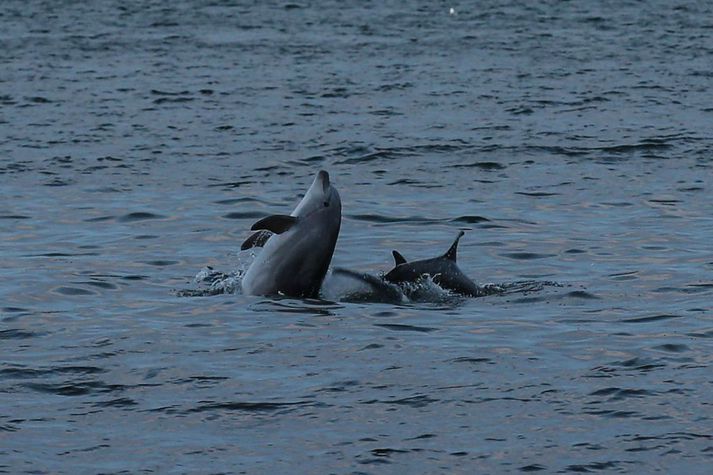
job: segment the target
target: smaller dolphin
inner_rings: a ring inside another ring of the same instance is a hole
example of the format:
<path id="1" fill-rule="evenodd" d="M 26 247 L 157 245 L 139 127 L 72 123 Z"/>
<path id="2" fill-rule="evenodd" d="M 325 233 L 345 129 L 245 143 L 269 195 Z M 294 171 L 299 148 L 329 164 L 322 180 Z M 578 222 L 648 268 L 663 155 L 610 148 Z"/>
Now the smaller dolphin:
<path id="1" fill-rule="evenodd" d="M 456 263 L 458 241 L 465 234 L 461 230 L 456 239 L 446 253 L 438 257 L 423 260 L 408 262 L 396 249 L 392 252 L 395 262 L 395 267 L 384 276 L 384 280 L 391 283 L 399 284 L 416 282 L 426 274 L 441 288 L 466 296 L 476 297 L 485 295 L 485 291 L 466 276 L 459 268 Z"/>
<path id="2" fill-rule="evenodd" d="M 261 219 L 252 226 L 251 230 L 258 231 L 247 239 L 240 248 L 244 250 L 253 247 L 263 247 L 248 269 L 241 283 L 243 293 L 247 295 L 282 295 L 300 298 L 317 298 L 333 255 L 341 224 L 341 203 L 339 193 L 330 183 L 328 172 L 322 170 L 318 173 L 306 194 L 290 215 L 274 215 Z"/>

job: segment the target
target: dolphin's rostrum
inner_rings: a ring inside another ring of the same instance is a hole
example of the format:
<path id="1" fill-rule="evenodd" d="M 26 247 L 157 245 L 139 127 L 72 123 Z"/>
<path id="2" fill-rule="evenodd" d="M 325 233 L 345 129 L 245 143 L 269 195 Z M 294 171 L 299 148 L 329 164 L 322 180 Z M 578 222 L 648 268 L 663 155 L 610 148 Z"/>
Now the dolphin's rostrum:
<path id="1" fill-rule="evenodd" d="M 252 230 L 257 231 L 244 242 L 240 249 L 263 246 L 263 250 L 257 256 L 246 272 L 241 285 L 244 294 L 255 295 L 281 295 L 300 298 L 316 298 L 332 258 L 341 225 L 341 203 L 339 193 L 330 183 L 328 172 L 322 170 L 318 173 L 306 194 L 290 215 L 274 215 L 261 219 L 252 226 Z"/>

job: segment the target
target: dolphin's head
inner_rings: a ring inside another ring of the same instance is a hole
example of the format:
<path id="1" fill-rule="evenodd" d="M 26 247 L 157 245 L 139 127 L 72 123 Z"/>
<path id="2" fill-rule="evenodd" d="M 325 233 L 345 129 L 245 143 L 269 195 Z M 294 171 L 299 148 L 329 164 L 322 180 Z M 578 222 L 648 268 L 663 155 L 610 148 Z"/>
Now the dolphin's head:
<path id="1" fill-rule="evenodd" d="M 316 176 L 312 184 L 301 201 L 292 213 L 292 216 L 299 217 L 304 217 L 317 212 L 323 212 L 327 214 L 336 214 L 341 217 L 341 202 L 339 194 L 336 189 L 331 185 L 328 172 L 320 170 Z"/>

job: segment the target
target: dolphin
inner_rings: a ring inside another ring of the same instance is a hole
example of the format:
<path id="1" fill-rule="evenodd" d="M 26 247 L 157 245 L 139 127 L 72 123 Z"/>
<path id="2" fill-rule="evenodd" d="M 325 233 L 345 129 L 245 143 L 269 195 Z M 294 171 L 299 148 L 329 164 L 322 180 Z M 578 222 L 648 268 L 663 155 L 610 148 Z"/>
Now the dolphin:
<path id="1" fill-rule="evenodd" d="M 405 296 L 398 285 L 393 284 L 384 281 L 381 277 L 377 277 L 372 275 L 343 268 L 334 268 L 331 275 L 347 277 L 365 284 L 369 289 L 369 291 L 363 292 L 353 292 L 347 295 L 347 301 L 364 301 L 384 303 L 402 303 Z"/>
<path id="2" fill-rule="evenodd" d="M 425 275 L 429 275 L 433 281 L 441 288 L 466 296 L 476 297 L 486 295 L 484 289 L 473 282 L 459 268 L 456 262 L 458 242 L 465 232 L 460 231 L 454 242 L 445 254 L 434 258 L 409 262 L 396 250 L 392 252 L 395 262 L 395 267 L 384 276 L 385 281 L 396 284 L 416 282 Z"/>
<path id="3" fill-rule="evenodd" d="M 258 221 L 250 228 L 255 232 L 242 244 L 241 249 L 248 249 L 252 247 L 263 247 L 244 275 L 241 285 L 243 293 L 247 295 L 281 295 L 299 298 L 318 298 L 319 291 L 332 258 L 341 225 L 341 200 L 338 192 L 330 183 L 327 171 L 320 170 L 304 197 L 290 215 L 272 215 Z"/>

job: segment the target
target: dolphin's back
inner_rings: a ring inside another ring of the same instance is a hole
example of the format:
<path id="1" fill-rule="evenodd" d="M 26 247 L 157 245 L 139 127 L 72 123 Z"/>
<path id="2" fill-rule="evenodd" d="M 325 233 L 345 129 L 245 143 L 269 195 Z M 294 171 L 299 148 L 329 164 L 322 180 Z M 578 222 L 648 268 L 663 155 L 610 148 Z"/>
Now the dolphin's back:
<path id="1" fill-rule="evenodd" d="M 435 283 L 444 289 L 452 291 L 459 294 L 471 296 L 477 296 L 482 295 L 482 290 L 460 270 L 454 261 L 443 257 L 403 263 L 398 265 L 383 277 L 388 281 L 394 283 L 399 283 L 416 282 L 425 275 L 429 275 L 433 281 Z"/>

